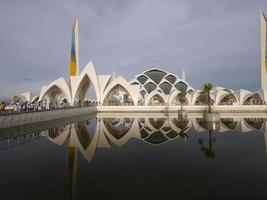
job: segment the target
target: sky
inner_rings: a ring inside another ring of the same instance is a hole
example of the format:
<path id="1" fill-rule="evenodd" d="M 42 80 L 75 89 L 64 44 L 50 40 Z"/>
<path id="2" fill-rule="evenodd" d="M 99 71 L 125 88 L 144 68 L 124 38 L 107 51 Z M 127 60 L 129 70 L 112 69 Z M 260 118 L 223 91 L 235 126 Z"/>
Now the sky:
<path id="1" fill-rule="evenodd" d="M 67 78 L 68 69 L 70 60 L 71 32 L 74 21 L 78 16 L 80 32 L 80 72 L 90 60 L 95 64 L 97 74 L 111 74 L 115 72 L 116 76 L 122 76 L 128 80 L 132 79 L 137 75 L 152 67 L 158 67 L 176 74 L 180 77 L 183 69 L 186 73 L 186 79 L 193 88 L 201 88 L 204 83 L 210 82 L 215 86 L 221 86 L 235 90 L 242 88 L 254 91 L 260 89 L 260 10 L 267 12 L 267 0 L 261 0 L 112 0 L 0 0 L 0 99 L 9 98 L 15 94 L 30 91 L 39 94 L 42 85 L 46 85 L 60 77 Z"/>

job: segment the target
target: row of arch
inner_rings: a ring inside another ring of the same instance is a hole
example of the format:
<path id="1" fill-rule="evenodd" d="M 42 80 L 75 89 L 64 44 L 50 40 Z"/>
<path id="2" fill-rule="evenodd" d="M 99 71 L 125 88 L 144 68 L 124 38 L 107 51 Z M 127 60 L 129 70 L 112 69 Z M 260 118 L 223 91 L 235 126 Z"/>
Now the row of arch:
<path id="1" fill-rule="evenodd" d="M 265 105 L 267 100 L 267 92 L 263 90 L 260 90 L 254 93 L 246 90 L 240 89 L 242 90 L 232 91 L 227 89 L 221 88 L 216 88 L 212 90 L 210 96 L 212 105 L 222 105 L 226 106 L 241 105 Z M 173 105 L 173 106 L 181 104 L 177 96 L 180 92 L 174 91 L 169 95 L 165 95 L 157 91 L 154 91 L 145 97 L 146 105 Z M 207 99 L 202 97 L 204 96 L 199 89 L 190 93 L 187 93 L 184 98 L 183 105 L 207 105 Z"/>
<path id="2" fill-rule="evenodd" d="M 110 106 L 108 105 L 143 105 L 147 106 L 154 105 L 173 105 L 173 106 L 181 104 L 177 96 L 180 91 L 174 88 L 167 94 L 160 90 L 156 89 L 145 94 L 142 94 L 142 87 L 127 81 L 121 77 L 117 77 L 115 78 L 110 75 L 97 75 L 93 63 L 89 62 L 79 76 L 70 76 L 69 80 L 67 81 L 62 77 L 52 82 L 48 85 L 42 87 L 39 97 L 30 98 L 29 95 L 24 95 L 28 97 L 23 98 L 23 95 L 15 95 L 12 99 L 12 103 L 19 100 L 27 99 L 27 101 L 47 101 L 52 104 L 57 104 L 59 100 L 63 101 L 71 106 L 78 104 L 82 105 L 85 103 L 86 95 L 90 87 L 92 87 L 95 94 L 95 103 L 98 105 Z M 235 91 L 220 87 L 216 87 L 210 92 L 211 100 L 213 105 L 265 105 L 267 100 L 267 95 L 265 90 L 260 90 L 254 93 L 242 89 Z M 183 104 L 186 105 L 206 105 L 207 103 L 205 98 L 201 98 L 202 94 L 200 90 L 193 90 L 188 86 L 186 95 Z M 162 81 L 163 77 L 168 78 L 167 71 L 162 76 L 160 81 Z M 179 79 L 175 77 L 174 83 Z M 153 69 L 146 72 L 152 73 Z"/>
<path id="3" fill-rule="evenodd" d="M 120 98 L 119 104 L 126 103 L 129 105 L 137 105 L 138 101 L 139 88 L 136 86 L 130 85 L 126 80 L 121 77 L 118 77 L 114 79 L 109 75 L 97 75 L 94 66 L 92 62 L 89 62 L 79 76 L 71 76 L 68 82 L 62 77 L 54 81 L 47 86 L 43 86 L 40 93 L 39 97 L 39 101 L 46 99 L 50 102 L 55 103 L 59 98 L 64 99 L 70 105 L 74 105 L 78 103 L 82 105 L 84 104 L 86 97 L 88 91 L 90 86 L 92 87 L 94 92 L 97 105 L 108 105 L 112 104 L 116 100 L 112 99 L 114 95 L 118 90 L 121 94 L 122 98 L 127 96 L 122 103 Z"/>

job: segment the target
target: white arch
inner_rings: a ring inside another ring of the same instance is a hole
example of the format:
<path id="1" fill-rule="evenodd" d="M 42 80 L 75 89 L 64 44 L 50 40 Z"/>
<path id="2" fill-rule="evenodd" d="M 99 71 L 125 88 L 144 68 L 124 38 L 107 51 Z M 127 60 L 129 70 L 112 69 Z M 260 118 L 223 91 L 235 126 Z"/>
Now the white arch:
<path id="1" fill-rule="evenodd" d="M 54 86 L 58 87 L 65 96 L 69 104 L 70 103 L 71 105 L 71 93 L 69 87 L 69 86 L 65 80 L 65 79 L 61 77 L 55 80 L 47 86 L 43 86 L 42 88 L 39 96 L 39 100 L 43 100 L 41 99 L 46 95 L 49 90 L 50 89 Z"/>
<path id="2" fill-rule="evenodd" d="M 169 99 L 168 102 L 169 105 L 171 105 L 171 104 L 178 94 L 182 92 L 178 92 L 177 90 L 175 90 L 171 91 L 171 92 L 168 99 Z M 188 105 L 190 105 L 190 99 L 191 95 L 187 93 L 185 96 L 185 97 L 187 101 Z"/>
<path id="3" fill-rule="evenodd" d="M 241 89 L 238 90 L 234 91 L 233 93 L 237 98 L 240 105 L 244 105 L 243 104 L 248 97 L 253 93 L 247 90 Z"/>
<path id="4" fill-rule="evenodd" d="M 153 97 L 157 95 L 161 97 L 164 101 L 164 104 L 168 102 L 168 96 L 159 92 L 160 91 L 155 90 L 153 91 L 145 97 L 145 105 L 147 106 L 151 99 Z"/>
<path id="5" fill-rule="evenodd" d="M 130 95 L 134 103 L 134 105 L 137 105 L 138 103 L 138 99 L 140 96 L 139 90 L 139 86 L 137 85 L 130 85 L 125 79 L 121 77 L 118 77 L 110 83 L 106 88 L 104 91 L 103 96 L 103 100 L 102 98 L 101 103 L 102 105 L 107 95 L 114 87 L 118 85 L 123 87 Z"/>
<path id="6" fill-rule="evenodd" d="M 260 96 L 261 100 L 267 102 L 267 90 L 261 90 L 263 89 L 257 91 L 252 95 L 257 94 Z"/>
<path id="7" fill-rule="evenodd" d="M 232 94 L 235 98 L 237 102 L 237 104 L 239 104 L 239 100 L 237 95 L 236 94 L 231 92 L 227 90 L 219 90 L 215 92 L 215 103 L 213 104 L 218 105 L 219 105 L 223 98 L 227 96 L 227 95 L 231 95 Z"/>
<path id="8" fill-rule="evenodd" d="M 20 100 L 24 102 L 29 101 L 27 102 L 32 102 L 32 100 L 37 96 L 34 96 L 32 92 L 28 91 L 29 92 L 26 92 L 19 94 L 14 95 L 11 99 L 11 104 L 15 103 L 15 101 Z"/>
<path id="9" fill-rule="evenodd" d="M 73 105 L 78 91 L 83 83 L 83 81 L 87 78 L 89 79 L 90 83 L 92 83 L 96 95 L 97 101 L 100 101 L 100 94 L 99 83 L 94 66 L 92 62 L 89 62 L 85 67 L 79 76 L 71 76 L 70 79 L 71 85 L 71 89 L 72 95 L 71 102 Z M 85 92 L 87 91 L 82 91 Z"/>

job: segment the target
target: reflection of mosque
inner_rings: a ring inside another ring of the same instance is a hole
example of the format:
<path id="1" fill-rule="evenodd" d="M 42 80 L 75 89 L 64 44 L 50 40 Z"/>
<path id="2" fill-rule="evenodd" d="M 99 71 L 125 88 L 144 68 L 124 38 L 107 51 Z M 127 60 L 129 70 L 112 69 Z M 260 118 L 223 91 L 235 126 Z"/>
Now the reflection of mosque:
<path id="1" fill-rule="evenodd" d="M 254 130 L 262 131 L 266 132 L 266 119 L 258 118 L 222 118 L 219 123 L 206 123 L 201 118 L 181 119 L 170 117 L 163 117 L 159 118 L 155 117 L 147 118 L 126 118 L 120 117 L 114 118 L 106 117 L 83 121 L 73 124 L 68 125 L 48 130 L 48 139 L 60 146 L 66 142 L 70 148 L 74 147 L 78 149 L 88 161 L 91 161 L 97 148 L 111 148 L 112 144 L 120 146 L 125 144 L 132 138 L 142 140 L 146 143 L 153 145 L 160 145 L 179 138 L 185 140 L 189 137 L 189 130 L 192 129 L 197 132 L 211 131 L 224 132 L 231 130 L 235 130 L 241 132 L 248 132 Z"/>
<path id="2" fill-rule="evenodd" d="M 30 142 L 36 139 L 45 137 L 54 143 L 59 145 L 68 144 L 69 190 L 71 199 L 75 199 L 77 168 L 77 160 L 78 150 L 90 162 L 95 154 L 97 148 L 109 148 L 113 145 L 121 146 L 125 144 L 132 138 L 143 141 L 144 143 L 156 146 L 164 144 L 170 141 L 181 139 L 185 140 L 191 136 L 194 132 L 201 133 L 199 132 L 208 133 L 199 135 L 198 140 L 200 150 L 207 158 L 214 158 L 216 155 L 214 146 L 216 138 L 214 133 L 221 133 L 233 130 L 239 132 L 264 132 L 265 144 L 265 151 L 267 142 L 267 122 L 266 118 L 221 118 L 220 122 L 216 123 L 207 123 L 200 118 L 190 117 L 186 119 L 182 119 L 169 115 L 167 116 L 156 113 L 150 117 L 131 116 L 123 117 L 123 114 L 113 114 L 113 116 L 102 114 L 102 116 L 94 119 L 84 120 L 88 118 L 83 118 L 69 121 L 66 119 L 52 123 L 47 123 L 21 128 L 17 128 L 6 130 L 0 130 L 0 140 L 8 140 L 8 148 L 12 147 L 12 139 L 15 147 L 20 142 Z M 36 134 L 31 133 L 36 132 Z"/>

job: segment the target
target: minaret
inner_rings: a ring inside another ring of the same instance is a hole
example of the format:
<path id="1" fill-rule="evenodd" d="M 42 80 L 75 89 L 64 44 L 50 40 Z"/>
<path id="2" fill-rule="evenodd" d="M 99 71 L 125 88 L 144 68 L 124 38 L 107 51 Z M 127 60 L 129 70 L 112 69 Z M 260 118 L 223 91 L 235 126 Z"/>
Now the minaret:
<path id="1" fill-rule="evenodd" d="M 112 77 L 112 81 L 114 81 L 116 77 L 115 72 L 113 72 Z"/>
<path id="2" fill-rule="evenodd" d="M 78 18 L 77 18 L 74 24 L 72 32 L 71 41 L 71 56 L 69 70 L 69 76 L 75 76 L 79 75 L 79 31 L 78 22 Z"/>
<path id="3" fill-rule="evenodd" d="M 267 46 L 266 48 L 267 40 L 267 35 L 266 31 L 267 27 L 267 21 L 266 17 L 262 11 L 261 10 L 260 23 L 260 27 L 261 51 L 261 89 L 267 89 Z"/>
<path id="4" fill-rule="evenodd" d="M 185 75 L 185 70 L 183 70 L 182 73 L 182 79 L 184 82 L 186 78 Z"/>

